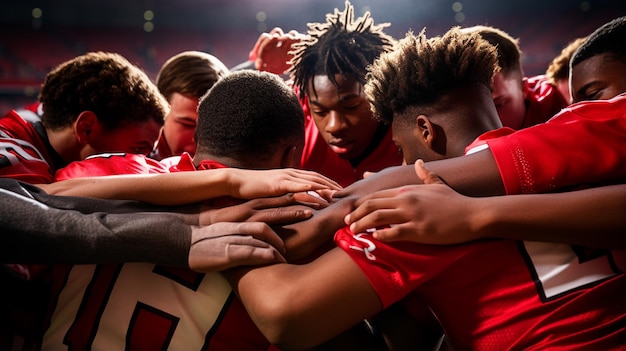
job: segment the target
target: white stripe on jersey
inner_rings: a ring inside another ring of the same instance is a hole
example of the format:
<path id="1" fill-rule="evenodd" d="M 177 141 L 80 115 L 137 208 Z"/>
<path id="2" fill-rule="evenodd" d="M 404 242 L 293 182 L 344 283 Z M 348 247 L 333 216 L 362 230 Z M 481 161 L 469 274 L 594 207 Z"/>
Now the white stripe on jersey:
<path id="1" fill-rule="evenodd" d="M 16 110 L 17 114 L 23 119 L 28 122 L 33 123 L 41 122 L 41 115 L 43 112 L 41 109 L 43 104 L 39 104 L 38 108 L 38 112 L 40 112 L 40 114 L 38 114 L 30 110 L 24 109 L 22 109 Z"/>
<path id="2" fill-rule="evenodd" d="M 36 148 L 30 143 L 23 140 L 8 137 L 6 141 L 0 141 L 0 155 L 7 157 L 10 161 L 12 165 L 18 164 L 21 162 L 15 154 L 19 155 L 21 157 L 26 160 L 31 161 L 38 161 L 46 163 L 45 159 L 38 149 Z M 37 157 L 33 156 L 28 152 L 24 149 L 28 149 L 35 153 Z M 9 151 L 7 150 L 13 150 L 14 153 Z"/>

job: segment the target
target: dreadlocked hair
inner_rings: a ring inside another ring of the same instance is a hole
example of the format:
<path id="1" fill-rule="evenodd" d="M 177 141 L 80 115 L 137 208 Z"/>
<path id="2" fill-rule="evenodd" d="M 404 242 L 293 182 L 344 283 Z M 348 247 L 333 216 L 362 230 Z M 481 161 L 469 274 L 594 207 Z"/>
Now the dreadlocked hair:
<path id="1" fill-rule="evenodd" d="M 393 47 L 394 39 L 383 32 L 384 28 L 388 27 L 390 23 L 375 24 L 369 12 L 354 20 L 354 7 L 346 0 L 343 13 L 336 8 L 333 14 L 326 14 L 326 23 L 308 23 L 308 38 L 293 45 L 293 52 L 292 67 L 289 72 L 293 74 L 294 84 L 298 89 L 301 98 L 303 98 L 308 84 L 316 75 L 326 75 L 333 84 L 337 84 L 335 75 L 353 76 L 361 84 L 365 84 L 366 67 L 374 61 L 381 53 L 389 51 Z"/>
<path id="2" fill-rule="evenodd" d="M 427 39 L 424 28 L 416 37 L 411 31 L 398 43 L 393 51 L 382 55 L 370 66 L 364 91 L 371 104 L 374 116 L 385 122 L 392 122 L 394 114 L 402 114 L 409 106 L 424 106 L 436 103 L 438 99 L 456 88 L 478 83 L 491 87 L 493 76 L 499 70 L 497 52 L 496 48 L 476 33 L 462 33 L 458 27 L 454 27 L 442 36 Z"/>

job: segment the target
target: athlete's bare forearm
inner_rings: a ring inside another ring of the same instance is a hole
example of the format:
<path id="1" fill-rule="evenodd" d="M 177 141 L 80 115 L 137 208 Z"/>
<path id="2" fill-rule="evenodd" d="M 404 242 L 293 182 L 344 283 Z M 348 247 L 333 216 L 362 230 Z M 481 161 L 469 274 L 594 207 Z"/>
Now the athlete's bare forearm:
<path id="1" fill-rule="evenodd" d="M 476 199 L 472 215 L 477 218 L 476 223 L 481 223 L 477 230 L 480 237 L 499 237 L 523 240 L 561 242 L 592 247 L 615 248 L 626 248 L 624 237 L 626 230 L 626 185 L 622 184 L 554 194 L 538 194 L 514 195 Z"/>

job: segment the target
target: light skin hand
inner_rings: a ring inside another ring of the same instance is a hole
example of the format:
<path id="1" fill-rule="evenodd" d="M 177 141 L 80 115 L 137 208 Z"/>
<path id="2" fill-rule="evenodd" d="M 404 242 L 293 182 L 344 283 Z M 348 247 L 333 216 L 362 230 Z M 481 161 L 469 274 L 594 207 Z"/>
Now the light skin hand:
<path id="1" fill-rule="evenodd" d="M 190 269 L 199 272 L 214 272 L 240 266 L 261 265 L 286 262 L 281 253 L 285 251 L 282 241 L 278 236 L 267 224 L 259 222 L 249 222 L 241 223 L 221 222 L 209 226 L 192 228 L 192 239 L 188 262 Z"/>
<path id="2" fill-rule="evenodd" d="M 290 69 L 293 55 L 290 53 L 292 49 L 292 44 L 299 42 L 304 36 L 293 29 L 285 34 L 281 28 L 276 27 L 269 32 L 261 34 L 249 55 L 250 60 L 255 61 L 255 66 L 258 70 L 265 71 L 277 74 L 283 74 Z"/>
<path id="3" fill-rule="evenodd" d="M 250 199 L 254 198 L 272 196 L 277 196 L 289 193 L 294 193 L 310 191 L 327 190 L 336 191 L 342 188 L 334 181 L 316 172 L 290 168 L 286 169 L 260 170 L 246 170 L 230 168 L 228 174 L 230 178 L 230 191 L 229 196 L 237 198 Z"/>
<path id="4" fill-rule="evenodd" d="M 331 198 L 325 197 L 323 191 L 315 192 L 314 190 L 309 192 L 303 192 L 295 193 L 291 194 L 295 200 L 300 204 L 305 205 L 314 209 L 321 209 L 329 206 Z"/>
<path id="5" fill-rule="evenodd" d="M 415 164 L 416 174 L 425 185 L 411 185 L 377 192 L 362 198 L 356 202 L 357 208 L 351 213 L 346 216 L 345 221 L 355 233 L 362 232 L 370 228 L 380 228 L 372 235 L 381 241 L 408 240 L 431 244 L 450 244 L 470 241 L 478 238 L 473 235 L 473 226 L 471 213 L 467 210 L 473 207 L 468 203 L 474 199 L 461 195 L 445 184 L 435 174 L 428 171 L 420 159 Z"/>
<path id="6" fill-rule="evenodd" d="M 278 35 L 282 35 L 284 33 L 283 32 L 282 28 L 276 27 L 275 26 L 269 33 L 265 32 L 260 35 L 255 44 L 249 53 L 249 59 L 250 61 L 254 61 L 256 60 L 258 51 L 260 46 L 266 41 L 270 39 L 274 36 L 274 34 Z"/>
<path id="7" fill-rule="evenodd" d="M 121 175 L 97 177 L 77 178 L 46 184 L 38 185 L 41 189 L 52 195 L 93 197 L 107 199 L 123 199 L 140 201 L 158 205 L 178 205 L 194 203 L 223 196 L 228 196 L 244 199 L 283 195 L 289 193 L 308 191 L 329 191 L 333 192 L 342 188 L 337 183 L 315 172 L 293 169 L 257 170 L 249 170 L 230 168 L 219 169 L 191 172 L 178 172 L 161 174 L 139 175 Z"/>

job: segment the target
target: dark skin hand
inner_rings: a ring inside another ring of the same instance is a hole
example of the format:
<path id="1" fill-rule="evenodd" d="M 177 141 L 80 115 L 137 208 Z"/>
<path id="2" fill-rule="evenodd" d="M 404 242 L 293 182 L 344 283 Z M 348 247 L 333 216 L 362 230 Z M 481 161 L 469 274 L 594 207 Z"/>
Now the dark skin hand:
<path id="1" fill-rule="evenodd" d="M 267 224 L 275 225 L 298 222 L 311 217 L 312 213 L 311 208 L 322 208 L 328 205 L 327 201 L 320 197 L 304 193 L 297 193 L 275 197 L 254 199 L 240 204 L 218 208 L 212 208 L 204 203 L 200 205 L 201 210 L 199 214 L 190 213 L 185 215 L 188 221 L 195 219 L 202 227 L 192 229 L 192 239 L 189 257 L 189 265 L 191 269 L 202 272 L 219 271 L 233 267 L 245 265 L 257 265 L 284 262 L 285 247 L 283 241 Z M 199 206 L 195 205 L 196 211 Z"/>
<path id="2" fill-rule="evenodd" d="M 361 197 L 368 195 L 376 191 L 414 184 L 423 184 L 417 175 L 413 164 L 407 165 L 387 168 L 334 193 L 334 201 L 326 208 L 314 211 L 313 217 L 307 220 L 276 228 L 278 234 L 284 239 L 287 250 L 286 254 L 287 261 L 305 259 L 310 257 L 319 246 L 331 242 L 336 231 L 345 225 L 344 217 L 355 209 L 355 201 Z M 425 163 L 426 167 L 459 193 L 471 196 L 503 195 L 505 192 L 495 160 L 489 150 L 484 150 L 469 155 Z"/>
<path id="3" fill-rule="evenodd" d="M 328 206 L 327 201 L 305 193 L 298 193 L 296 194 L 288 194 L 276 197 L 260 198 L 247 201 L 240 204 L 217 208 L 209 206 L 202 206 L 199 217 L 199 225 L 209 225 L 213 223 L 224 222 L 238 222 L 245 221 L 264 222 L 271 225 L 290 224 L 311 218 L 313 209 L 319 209 Z"/>

